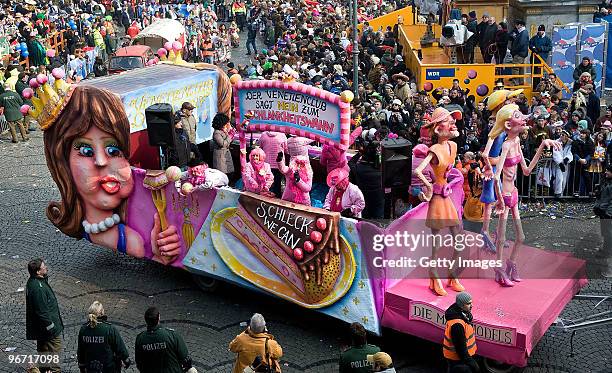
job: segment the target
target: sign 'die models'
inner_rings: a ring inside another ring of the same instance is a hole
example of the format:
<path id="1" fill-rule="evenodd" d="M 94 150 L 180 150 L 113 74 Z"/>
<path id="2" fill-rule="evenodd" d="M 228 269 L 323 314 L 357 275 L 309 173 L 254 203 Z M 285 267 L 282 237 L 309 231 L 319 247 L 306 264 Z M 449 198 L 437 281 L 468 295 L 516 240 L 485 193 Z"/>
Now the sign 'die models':
<path id="1" fill-rule="evenodd" d="M 347 149 L 350 127 L 350 104 L 342 101 L 339 96 L 314 87 L 299 83 L 286 83 L 279 81 L 245 81 L 236 83 L 234 96 L 236 111 L 236 116 L 238 123 L 242 123 L 245 119 L 244 115 L 249 112 L 254 112 L 254 117 L 248 122 L 247 131 L 278 131 L 308 138 L 343 149 Z"/>

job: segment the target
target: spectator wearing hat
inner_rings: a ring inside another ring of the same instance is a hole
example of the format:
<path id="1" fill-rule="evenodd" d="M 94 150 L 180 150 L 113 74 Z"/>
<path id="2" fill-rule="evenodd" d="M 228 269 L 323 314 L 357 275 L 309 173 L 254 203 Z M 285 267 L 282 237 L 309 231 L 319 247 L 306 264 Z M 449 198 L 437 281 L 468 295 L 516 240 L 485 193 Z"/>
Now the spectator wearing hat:
<path id="1" fill-rule="evenodd" d="M 510 35 L 512 43 L 511 52 L 513 64 L 524 64 L 528 55 L 529 47 L 529 34 L 525 27 L 525 23 L 522 19 L 515 21 L 515 29 Z M 513 75 L 524 75 L 524 67 L 513 68 Z M 522 85 L 524 81 L 522 77 L 518 77 L 511 79 L 515 85 Z"/>
<path id="2" fill-rule="evenodd" d="M 465 43 L 463 49 L 463 54 L 462 52 L 463 59 L 461 63 L 468 64 L 474 63 L 474 51 L 475 47 L 478 43 L 478 37 L 477 32 L 478 24 L 475 11 L 470 11 L 467 16 L 464 23 L 468 31 L 474 33 L 470 37 Z"/>
<path id="3" fill-rule="evenodd" d="M 393 91 L 396 98 L 402 101 L 403 104 L 411 103 L 412 99 L 412 92 L 408 83 L 410 79 L 405 74 L 401 73 L 392 76 L 393 80 L 396 81 L 396 85 Z"/>
<path id="4" fill-rule="evenodd" d="M 367 334 L 365 329 L 362 324 L 355 322 L 350 325 L 351 347 L 341 353 L 339 364 L 339 373 L 368 373 L 372 372 L 373 363 L 369 362 L 368 355 L 373 355 L 380 352 L 380 348 L 374 345 L 367 343 Z"/>
<path id="5" fill-rule="evenodd" d="M 363 210 L 365 206 L 365 202 L 363 194 L 357 186 L 349 181 L 349 171 L 345 168 L 336 168 L 327 175 L 327 184 L 330 188 L 324 203 L 323 208 L 334 212 L 340 212 L 342 216 L 349 217 L 355 217 L 360 218 Z"/>
<path id="6" fill-rule="evenodd" d="M 406 70 L 406 66 L 403 59 L 402 55 L 399 54 L 395 56 L 394 63 L 389 70 L 389 74 L 393 76 L 393 75 L 402 73 Z"/>
<path id="7" fill-rule="evenodd" d="M 600 218 L 600 232 L 603 237 L 603 243 L 602 250 L 598 251 L 598 256 L 602 259 L 607 259 L 608 270 L 602 274 L 606 277 L 612 277 L 612 165 L 608 164 L 604 175 L 605 179 L 603 180 L 599 191 L 597 200 L 594 206 L 594 214 Z"/>
<path id="8" fill-rule="evenodd" d="M 552 40 L 545 34 L 545 25 L 539 25 L 538 29 L 537 34 L 532 37 L 529 42 L 529 48 L 532 54 L 532 62 L 537 64 L 540 62 L 535 58 L 535 54 L 539 55 L 543 62 L 547 63 L 549 54 L 552 50 Z M 535 67 L 533 74 L 540 74 L 542 70 L 540 67 Z M 539 84 L 540 78 L 533 78 L 534 86 L 535 88 Z"/>
<path id="9" fill-rule="evenodd" d="M 574 69 L 573 75 L 574 83 L 574 88 L 573 86 L 574 91 L 581 87 L 582 85 L 579 81 L 586 79 L 587 75 L 583 75 L 584 73 L 588 73 L 588 77 L 592 81 L 596 79 L 596 72 L 591 60 L 588 56 L 584 56 L 581 63 Z"/>
<path id="10" fill-rule="evenodd" d="M 394 366 L 393 368 L 393 363 L 392 359 L 388 353 L 382 352 L 378 352 L 372 355 L 367 355 L 367 360 L 372 366 L 372 372 L 392 373 L 396 373 Z"/>
<path id="11" fill-rule="evenodd" d="M 374 86 L 378 86 L 380 83 L 381 77 L 384 72 L 380 64 L 380 59 L 375 55 L 371 57 L 372 65 L 372 67 L 368 73 L 367 78 L 368 76 L 368 81 Z"/>
<path id="12" fill-rule="evenodd" d="M 193 152 L 197 162 L 202 161 L 202 157 L 198 148 L 196 145 L 196 140 L 197 120 L 194 114 L 195 106 L 189 102 L 184 102 L 181 107 L 181 108 L 176 114 L 175 120 L 175 124 L 176 128 L 182 128 L 190 147 L 190 151 Z"/>
<path id="13" fill-rule="evenodd" d="M 464 291 L 456 294 L 456 300 L 445 312 L 446 327 L 443 343 L 443 353 L 451 370 L 458 366 L 468 367 L 470 373 L 481 372 L 478 364 L 473 357 L 477 351 L 475 333 L 473 326 L 472 305 L 472 296 L 468 293 Z"/>
<path id="14" fill-rule="evenodd" d="M 389 106 L 387 113 L 387 119 L 386 121 L 390 131 L 397 134 L 402 137 L 407 138 L 407 127 L 409 123 L 410 119 L 409 113 L 403 109 L 404 104 L 398 99 L 394 99 Z"/>

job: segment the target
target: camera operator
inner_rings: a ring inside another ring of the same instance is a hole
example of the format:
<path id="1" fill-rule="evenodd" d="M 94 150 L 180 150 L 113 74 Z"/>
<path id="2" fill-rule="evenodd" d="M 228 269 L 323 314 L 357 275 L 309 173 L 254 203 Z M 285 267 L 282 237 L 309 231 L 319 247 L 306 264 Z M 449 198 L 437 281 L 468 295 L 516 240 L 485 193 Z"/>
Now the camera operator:
<path id="1" fill-rule="evenodd" d="M 242 333 L 235 337 L 229 345 L 229 351 L 237 354 L 232 373 L 242 373 L 250 365 L 255 372 L 267 372 L 269 373 L 280 372 L 279 360 L 283 354 L 281 346 L 267 330 L 265 319 L 261 314 L 255 313 L 251 318 L 248 326 Z"/>

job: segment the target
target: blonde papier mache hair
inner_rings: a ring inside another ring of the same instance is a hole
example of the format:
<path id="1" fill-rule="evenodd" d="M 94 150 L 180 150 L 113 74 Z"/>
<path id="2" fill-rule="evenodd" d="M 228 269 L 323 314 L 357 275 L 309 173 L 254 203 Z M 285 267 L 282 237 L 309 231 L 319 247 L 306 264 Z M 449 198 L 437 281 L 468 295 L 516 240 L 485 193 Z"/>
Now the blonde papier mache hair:
<path id="1" fill-rule="evenodd" d="M 498 112 L 496 116 L 496 121 L 494 127 L 490 130 L 489 138 L 494 139 L 506 130 L 505 123 L 511 118 L 513 113 L 519 109 L 518 105 L 514 104 L 510 104 L 502 107 Z"/>

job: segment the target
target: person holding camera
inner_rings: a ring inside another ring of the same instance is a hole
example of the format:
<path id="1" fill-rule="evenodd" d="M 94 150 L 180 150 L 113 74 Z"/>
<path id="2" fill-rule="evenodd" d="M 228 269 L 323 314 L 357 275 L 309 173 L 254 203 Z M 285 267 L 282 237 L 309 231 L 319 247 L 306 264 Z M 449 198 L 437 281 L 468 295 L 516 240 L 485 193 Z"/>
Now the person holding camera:
<path id="1" fill-rule="evenodd" d="M 598 197 L 593 209 L 595 214 L 600 218 L 600 224 L 601 234 L 603 238 L 603 243 L 602 250 L 598 253 L 600 258 L 607 260 L 608 268 L 607 272 L 603 274 L 606 277 L 612 277 L 612 263 L 610 258 L 612 255 L 612 165 L 607 165 L 605 173 L 605 180 L 602 181 Z"/>
<path id="2" fill-rule="evenodd" d="M 282 348 L 272 334 L 268 333 L 265 320 L 261 314 L 256 313 L 252 316 L 247 328 L 230 342 L 229 347 L 229 351 L 237 354 L 232 373 L 254 372 L 281 373 L 279 361 L 283 354 Z"/>

